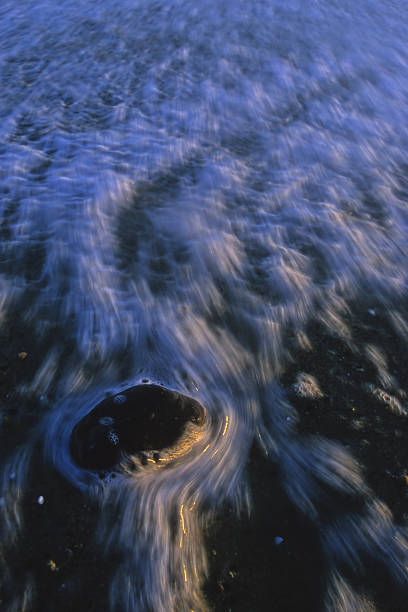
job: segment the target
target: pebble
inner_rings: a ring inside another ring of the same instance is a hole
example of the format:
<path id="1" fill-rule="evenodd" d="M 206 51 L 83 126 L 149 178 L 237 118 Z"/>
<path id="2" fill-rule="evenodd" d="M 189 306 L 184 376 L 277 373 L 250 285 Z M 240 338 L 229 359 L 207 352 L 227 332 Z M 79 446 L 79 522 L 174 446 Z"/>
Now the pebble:
<path id="1" fill-rule="evenodd" d="M 38 498 L 37 502 L 39 503 L 37 504 L 43 505 L 45 501 L 44 497 L 41 494 Z"/>
<path id="2" fill-rule="evenodd" d="M 293 386 L 294 391 L 299 397 L 307 399 L 316 400 L 323 398 L 323 394 L 316 379 L 312 375 L 302 372 L 297 375 L 296 381 Z"/>
<path id="3" fill-rule="evenodd" d="M 368 309 L 368 312 L 371 316 L 375 316 L 376 314 L 375 310 L 373 309 Z"/>
<path id="4" fill-rule="evenodd" d="M 275 545 L 278 546 L 284 542 L 284 539 L 282 537 L 278 536 L 277 535 L 274 539 Z"/>

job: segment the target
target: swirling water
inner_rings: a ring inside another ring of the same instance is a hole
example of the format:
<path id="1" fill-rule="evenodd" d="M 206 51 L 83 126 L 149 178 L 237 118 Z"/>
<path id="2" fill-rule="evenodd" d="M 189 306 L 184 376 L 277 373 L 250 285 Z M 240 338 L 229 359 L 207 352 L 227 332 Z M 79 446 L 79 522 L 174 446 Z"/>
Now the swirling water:
<path id="1" fill-rule="evenodd" d="M 280 467 L 283 486 L 298 509 L 318 524 L 322 513 L 320 486 L 366 498 L 366 513 L 335 518 L 323 529 L 322 542 L 331 576 L 327 583 L 326 610 L 361 610 L 365 606 L 341 572 L 344 565 L 359 566 L 362 554 L 381 558 L 396 581 L 407 581 L 408 547 L 404 525 L 397 525 L 387 507 L 369 490 L 351 452 L 335 442 L 317 438 L 303 439 L 292 426 L 297 417 L 279 382 L 289 353 L 288 333 L 303 338 L 306 325 L 318 316 L 334 333 L 343 334 L 346 302 L 368 296 L 392 313 L 401 337 L 406 325 L 393 306 L 407 294 L 408 11 L 404 2 L 349 2 L 277 0 L 218 2 L 211 0 L 66 0 L 59 4 L 46 0 L 4 0 L 0 9 L 1 120 L 0 173 L 2 232 L 0 272 L 2 326 L 17 314 L 43 342 L 32 377 L 19 391 L 38 401 L 37 427 L 3 464 L 2 509 L 3 542 L 14 540 L 21 517 L 19 501 L 27 485 L 30 456 L 39 440 L 47 462 L 100 505 L 100 537 L 107 548 L 123 552 L 123 561 L 112 579 L 110 601 L 112 610 L 162 612 L 207 609 L 202 590 L 208 566 L 203 537 L 208 519 L 228 500 L 238 511 L 251 505 L 243 471 L 254 439 Z M 69 439 L 74 426 L 108 392 L 116 392 L 146 378 L 199 399 L 208 412 L 207 429 L 189 454 L 166 471 L 151 467 L 104 481 L 75 465 L 69 453 Z M 31 609 L 30 597 L 18 591 L 9 609 Z M 115 521 L 104 509 L 115 506 Z"/>

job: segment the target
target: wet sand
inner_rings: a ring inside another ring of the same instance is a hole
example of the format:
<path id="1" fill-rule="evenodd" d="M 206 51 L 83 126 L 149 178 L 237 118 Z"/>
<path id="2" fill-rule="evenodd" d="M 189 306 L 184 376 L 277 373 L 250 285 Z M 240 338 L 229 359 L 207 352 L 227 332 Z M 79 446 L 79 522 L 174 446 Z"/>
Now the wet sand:
<path id="1" fill-rule="evenodd" d="M 408 374 L 404 338 L 391 327 L 389 315 L 378 303 L 370 308 L 366 303 L 352 306 L 349 314 L 343 317 L 345 326 L 338 336 L 329 331 L 324 322 L 314 321 L 301 336 L 288 336 L 291 355 L 281 380 L 286 395 L 299 414 L 295 428 L 299 436 L 317 435 L 337 441 L 350 451 L 361 467 L 366 482 L 377 498 L 388 505 L 397 524 L 406 525 L 408 517 L 408 419 L 405 415 Z M 328 571 L 321 550 L 319 527 L 297 511 L 282 489 L 279 470 L 258 447 L 253 447 L 247 469 L 253 500 L 251 516 L 236 517 L 227 506 L 208 530 L 207 543 L 210 571 L 204 591 L 210 607 L 214 612 L 244 612 L 271 609 L 278 611 L 322 610 Z M 59 475 L 42 464 L 40 447 L 31 466 L 29 484 L 23 502 L 24 525 L 19 544 L 6 555 L 4 570 L 11 573 L 0 598 L 5 611 L 11 590 L 32 584 L 33 604 L 30 609 L 44 612 L 65 611 L 104 611 L 109 609 L 109 582 L 118 560 L 104 557 L 93 536 L 97 525 L 98 510 Z M 0 437 L 2 461 L 22 442 L 27 439 L 38 418 L 39 401 L 20 391 L 35 373 L 36 352 L 41 350 L 26 327 L 10 321 L 3 329 L 1 339 L 0 385 L 2 418 Z M 389 580 L 381 568 L 367 565 L 364 573 L 348 576 L 349 581 L 376 610 L 395 612 L 406 610 L 405 596 Z M 348 499 L 338 499 L 339 513 L 359 512 Z M 403 313 L 404 304 L 395 309 Z"/>

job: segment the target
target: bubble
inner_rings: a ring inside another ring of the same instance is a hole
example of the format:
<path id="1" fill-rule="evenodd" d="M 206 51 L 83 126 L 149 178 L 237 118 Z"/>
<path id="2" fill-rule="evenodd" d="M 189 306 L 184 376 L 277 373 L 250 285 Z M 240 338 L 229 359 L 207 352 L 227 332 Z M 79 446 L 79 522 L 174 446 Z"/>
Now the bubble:
<path id="1" fill-rule="evenodd" d="M 105 426 L 109 426 L 113 425 L 114 421 L 114 418 L 109 416 L 103 416 L 105 417 L 101 417 L 98 422 L 102 425 Z"/>
<path id="2" fill-rule="evenodd" d="M 126 396 L 122 394 L 118 394 L 120 395 L 115 396 L 113 401 L 114 401 L 115 404 L 124 404 L 122 403 L 126 402 Z"/>
<path id="3" fill-rule="evenodd" d="M 119 444 L 119 437 L 115 432 L 111 431 L 109 431 L 108 435 L 108 439 L 114 446 L 118 446 Z"/>

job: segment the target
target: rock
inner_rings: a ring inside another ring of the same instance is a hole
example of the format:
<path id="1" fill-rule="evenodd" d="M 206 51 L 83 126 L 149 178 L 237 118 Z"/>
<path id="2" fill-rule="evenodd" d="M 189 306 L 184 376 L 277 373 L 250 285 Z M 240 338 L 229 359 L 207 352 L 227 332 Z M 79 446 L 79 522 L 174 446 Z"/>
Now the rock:
<path id="1" fill-rule="evenodd" d="M 297 375 L 295 384 L 293 386 L 295 393 L 300 397 L 307 399 L 317 400 L 322 398 L 323 394 L 316 379 L 311 375 L 302 372 Z"/>
<path id="2" fill-rule="evenodd" d="M 70 448 L 73 459 L 82 468 L 98 471 L 115 469 L 130 455 L 138 459 L 143 466 L 149 464 L 162 465 L 166 460 L 159 451 L 175 446 L 183 437 L 183 448 L 191 446 L 188 442 L 188 429 L 196 431 L 203 426 L 205 419 L 205 410 L 197 401 L 189 397 L 157 385 L 149 384 L 142 384 L 130 388 L 102 401 L 76 425 L 71 435 Z"/>

